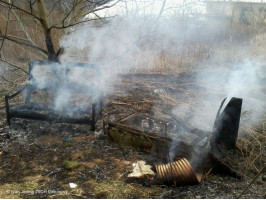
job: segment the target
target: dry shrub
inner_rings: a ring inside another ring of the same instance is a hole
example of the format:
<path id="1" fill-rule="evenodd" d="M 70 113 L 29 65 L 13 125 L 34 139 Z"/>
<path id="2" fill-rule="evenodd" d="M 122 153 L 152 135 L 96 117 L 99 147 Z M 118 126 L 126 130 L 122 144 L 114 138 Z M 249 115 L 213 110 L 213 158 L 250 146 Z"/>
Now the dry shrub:
<path id="1" fill-rule="evenodd" d="M 242 61 L 248 57 L 254 57 L 265 58 L 264 55 L 266 44 L 265 26 L 258 27 L 242 25 L 240 24 L 230 24 L 232 25 L 227 25 L 219 31 L 208 33 L 205 29 L 196 27 L 190 32 L 195 32 L 193 37 L 184 41 L 178 40 L 167 40 L 166 36 L 155 35 L 151 35 L 150 38 L 143 38 L 138 47 L 140 52 L 134 52 L 133 55 L 125 55 L 128 56 L 127 60 L 132 60 L 132 65 L 134 66 L 131 71 L 137 73 L 156 73 L 167 74 L 178 73 L 186 71 L 197 71 L 208 66 L 213 66 L 214 68 L 222 66 L 224 67 L 236 62 Z"/>
<path id="2" fill-rule="evenodd" d="M 254 173 L 255 174 L 257 173 L 265 166 L 266 162 L 266 156 L 265 158 L 266 152 L 266 121 L 264 121 L 257 125 L 254 125 L 244 124 L 241 130 L 240 131 L 240 136 L 238 140 L 237 146 L 241 152 L 243 158 L 241 164 L 240 162 L 241 167 L 240 169 L 242 174 L 246 175 L 248 176 L 250 172 Z"/>

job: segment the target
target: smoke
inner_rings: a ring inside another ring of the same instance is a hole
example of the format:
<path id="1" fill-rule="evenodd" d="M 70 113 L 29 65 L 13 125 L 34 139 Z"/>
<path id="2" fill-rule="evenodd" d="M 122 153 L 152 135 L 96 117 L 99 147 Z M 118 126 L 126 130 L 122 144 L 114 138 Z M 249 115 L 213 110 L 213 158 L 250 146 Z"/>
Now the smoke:
<path id="1" fill-rule="evenodd" d="M 139 10 L 134 13 L 118 17 L 100 26 L 92 22 L 83 26 L 77 27 L 68 34 L 64 36 L 60 42 L 60 46 L 66 50 L 60 59 L 62 63 L 65 63 L 83 60 L 85 62 L 95 65 L 100 75 L 95 78 L 89 78 L 82 73 L 76 72 L 72 72 L 77 74 L 75 79 L 82 80 L 83 84 L 97 87 L 88 92 L 96 93 L 100 91 L 107 95 L 114 92 L 113 83 L 118 80 L 118 75 L 130 72 L 149 72 L 158 67 L 162 69 L 169 67 L 175 69 L 195 64 L 195 57 L 189 52 L 191 49 L 190 45 L 197 41 L 204 42 L 208 40 L 212 36 L 216 35 L 222 28 L 215 29 L 213 24 L 208 26 L 198 24 L 201 22 L 196 19 L 189 19 L 185 20 L 177 16 L 165 16 L 138 14 Z M 168 57 L 174 58 L 165 64 L 161 64 L 160 57 L 162 53 Z M 178 66 L 180 62 L 184 63 L 184 58 L 188 58 L 184 66 Z M 207 31 L 204 33 L 196 31 L 203 28 Z M 61 105 L 59 100 L 64 98 L 58 98 L 56 105 Z M 63 97 L 65 94 L 58 94 L 58 96 Z M 201 51 L 200 46 L 197 51 Z M 180 53 L 185 49 L 185 53 Z M 68 94 L 69 92 L 61 91 Z"/>
<path id="2" fill-rule="evenodd" d="M 152 2 L 145 4 L 134 1 L 121 3 L 127 7 L 125 14 L 115 13 L 119 15 L 113 18 L 109 21 L 103 18 L 97 21 L 93 20 L 85 24 L 70 28 L 68 34 L 63 37 L 60 41 L 60 47 L 64 47 L 64 53 L 60 58 L 61 65 L 51 66 L 47 72 L 40 67 L 33 69 L 32 74 L 36 81 L 35 84 L 41 89 L 48 87 L 53 88 L 55 96 L 53 104 L 55 111 L 61 112 L 67 108 L 72 102 L 73 91 L 77 93 L 87 94 L 87 96 L 94 97 L 90 100 L 95 101 L 102 93 L 106 95 L 114 93 L 114 82 L 118 80 L 118 75 L 122 73 L 135 72 L 149 72 L 155 68 L 159 67 L 163 70 L 168 67 L 174 69 L 184 68 L 195 65 L 197 58 L 190 53 L 192 47 L 195 42 L 203 42 L 214 40 L 215 36 L 224 28 L 214 23 L 207 24 L 196 18 L 191 19 L 184 16 L 184 5 L 178 4 L 174 10 L 172 4 L 167 3 L 165 8 L 162 3 Z M 95 72 L 92 70 L 76 68 L 71 71 L 66 71 L 65 65 L 71 62 L 80 62 L 92 64 Z M 60 82 L 64 82 L 70 74 L 72 84 L 63 86 Z M 161 54 L 170 59 L 167 63 L 162 62 Z M 87 15 L 84 20 L 90 19 L 91 15 Z M 200 45 L 196 51 L 201 51 Z M 181 8 L 182 14 L 178 13 Z"/>
<path id="3" fill-rule="evenodd" d="M 79 27 L 61 40 L 60 45 L 66 49 L 65 53 L 60 58 L 63 63 L 73 62 L 73 55 L 78 52 L 80 57 L 84 57 L 86 62 L 93 64 L 96 66 L 98 73 L 98 77 L 92 77 L 84 76 L 84 74 L 79 71 L 74 72 L 75 79 L 82 79 L 83 84 L 91 86 L 92 90 L 89 92 L 96 93 L 100 91 L 107 95 L 113 92 L 113 84 L 117 79 L 118 74 L 125 73 L 134 68 L 143 67 L 141 63 L 143 57 L 148 53 L 148 49 L 146 52 L 142 52 L 137 45 L 141 34 L 140 25 L 138 21 L 135 22 L 121 18 L 114 20 L 103 26 L 99 27 Z M 153 62 L 151 58 L 151 63 Z"/>
<path id="4" fill-rule="evenodd" d="M 265 114 L 266 105 L 264 96 L 265 92 L 264 86 L 265 84 L 265 67 L 262 61 L 256 58 L 249 58 L 226 67 L 226 65 L 223 70 L 213 70 L 207 69 L 198 73 L 197 72 L 196 84 L 204 89 L 200 92 L 197 101 L 197 105 L 182 105 L 173 109 L 173 114 L 193 128 L 197 128 L 205 131 L 208 135 L 200 135 L 204 145 L 210 138 L 215 118 L 220 104 L 224 97 L 228 97 L 223 106 L 222 111 L 232 97 L 243 98 L 242 111 L 242 116 L 240 122 L 240 127 L 243 123 L 258 124 L 262 119 L 263 114 Z M 194 147 L 194 153 L 190 161 L 195 167 L 204 158 L 205 152 L 200 143 L 194 143 L 193 134 L 183 133 L 190 139 L 190 143 L 187 143 Z M 170 148 L 170 155 L 175 156 L 173 150 L 178 149 L 178 142 L 173 141 Z"/>
<path id="5" fill-rule="evenodd" d="M 60 65 L 56 63 L 48 63 L 45 65 L 40 65 L 38 64 L 33 67 L 31 71 L 31 77 L 32 75 L 33 79 L 31 79 L 31 84 L 35 86 L 39 89 L 50 88 L 57 88 L 58 82 L 60 82 L 59 78 L 62 78 L 63 74 L 59 72 L 63 71 L 62 70 Z"/>
<path id="6" fill-rule="evenodd" d="M 56 112 L 61 114 L 65 114 L 71 116 L 78 111 L 78 107 L 84 104 L 87 109 L 88 104 L 89 105 L 94 102 L 102 95 L 101 90 L 101 81 L 99 80 L 100 76 L 99 72 L 94 65 L 90 65 L 74 63 L 61 64 L 57 63 L 45 62 L 36 62 L 33 67 L 31 71 L 31 77 L 32 75 L 31 84 L 40 89 L 44 89 L 49 88 L 50 96 L 52 101 L 52 105 L 47 105 L 51 108 Z M 40 103 L 41 101 L 41 97 L 35 96 L 35 100 Z M 74 100 L 79 99 L 79 105 L 76 105 L 77 102 Z"/>
<path id="7" fill-rule="evenodd" d="M 71 95 L 70 91 L 64 88 L 60 88 L 57 92 L 57 93 L 54 104 L 56 105 L 54 105 L 55 107 L 55 111 L 62 112 L 68 108 L 69 104 L 69 100 L 71 96 Z"/>
<path id="8" fill-rule="evenodd" d="M 59 87 L 60 81 L 48 81 L 54 78 L 49 71 L 43 76 L 43 70 L 33 70 L 33 76 L 39 81 L 37 84 L 39 88 L 54 85 L 55 91 L 54 110 L 61 112 L 70 107 L 72 92 L 87 94 L 93 102 L 102 92 L 106 95 L 114 93 L 114 82 L 119 79 L 119 74 L 140 71 L 149 72 L 158 66 L 160 56 L 162 52 L 168 60 L 166 67 L 189 70 L 187 66 L 193 69 L 200 66 L 202 70 L 196 73 L 195 79 L 191 80 L 194 84 L 190 87 L 200 88 L 194 90 L 195 94 L 189 98 L 196 102 L 191 105 L 186 102 L 173 109 L 173 114 L 179 119 L 193 128 L 197 128 L 211 132 L 217 111 L 223 98 L 227 96 L 227 102 L 232 97 L 243 98 L 242 112 L 247 111 L 250 124 L 258 120 L 265 109 L 265 105 L 262 93 L 263 78 L 259 75 L 264 74 L 262 62 L 256 58 L 248 58 L 239 63 L 237 54 L 241 55 L 248 50 L 247 42 L 235 48 L 228 49 L 227 45 L 234 46 L 230 41 L 234 36 L 226 24 L 192 18 L 184 18 L 177 14 L 171 16 L 147 15 L 132 11 L 131 14 L 117 17 L 108 22 L 100 24 L 93 22 L 77 27 L 62 38 L 59 45 L 66 50 L 59 60 L 63 63 L 58 67 L 57 75 L 64 77 L 66 72 L 64 65 L 70 62 L 84 62 L 94 65 L 91 70 L 83 68 L 69 72 L 72 84 Z M 196 146 L 190 133 L 179 130 L 177 138 L 190 139 L 191 145 Z M 178 150 L 178 145 L 174 141 L 170 148 L 170 154 L 174 155 L 173 151 Z M 201 141 L 203 145 L 210 135 L 204 135 Z M 232 63 L 220 68 L 221 63 Z M 227 56 L 234 57 L 229 62 Z"/>
<path id="9" fill-rule="evenodd" d="M 133 16 L 129 15 L 123 17 L 121 16 L 101 26 L 94 26 L 92 23 L 88 25 L 78 27 L 70 33 L 62 38 L 60 42 L 60 46 L 65 48 L 65 52 L 60 59 L 63 64 L 82 59 L 86 62 L 94 65 L 97 70 L 98 75 L 95 77 L 89 77 L 79 70 L 74 70 L 71 73 L 72 79 L 77 80 L 82 83 L 80 88 L 75 88 L 78 90 L 84 86 L 88 86 L 88 92 L 93 96 L 99 96 L 99 92 L 103 93 L 106 95 L 113 93 L 114 89 L 113 87 L 114 82 L 118 80 L 118 75 L 127 73 L 131 71 L 147 71 L 156 66 L 159 52 L 163 49 L 170 51 L 168 48 L 169 42 L 176 40 L 179 44 L 179 37 L 181 37 L 173 28 L 170 24 L 166 25 L 162 22 L 158 22 L 156 16 Z M 67 104 L 66 99 L 70 99 L 68 95 L 72 92 L 64 91 L 69 89 L 64 87 L 64 90 L 57 90 L 58 94 L 56 98 L 55 107 L 59 110 L 63 110 L 58 106 Z M 169 27 L 166 34 L 166 26 L 170 26 Z M 173 33 L 177 33 L 177 36 Z"/>
<path id="10" fill-rule="evenodd" d="M 202 109 L 204 110 L 204 116 L 207 116 L 201 119 L 201 123 L 203 123 L 210 128 L 212 128 L 215 118 L 216 113 L 223 98 L 227 96 L 227 100 L 224 105 L 224 108 L 228 101 L 233 97 L 243 98 L 243 102 L 242 111 L 248 111 L 249 115 L 249 122 L 252 123 L 256 122 L 264 112 L 263 108 L 265 107 L 264 99 L 261 95 L 263 94 L 263 80 L 261 76 L 263 74 L 264 66 L 260 63 L 264 63 L 258 59 L 252 58 L 248 58 L 243 61 L 233 64 L 225 68 L 225 70 L 220 70 L 212 72 L 208 71 L 204 71 L 198 74 L 197 78 L 198 84 L 205 88 L 204 95 L 201 95 L 200 99 L 205 102 L 207 102 Z M 193 124 L 196 126 L 200 124 L 196 122 L 198 121 L 196 116 L 191 119 Z"/>

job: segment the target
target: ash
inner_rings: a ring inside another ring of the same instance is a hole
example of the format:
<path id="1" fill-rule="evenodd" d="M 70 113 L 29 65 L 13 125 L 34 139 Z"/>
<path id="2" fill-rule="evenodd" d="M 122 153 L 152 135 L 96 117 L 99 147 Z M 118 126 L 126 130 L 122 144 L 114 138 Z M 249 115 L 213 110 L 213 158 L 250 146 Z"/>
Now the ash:
<path id="1" fill-rule="evenodd" d="M 140 160 L 145 160 L 147 164 L 162 162 L 156 157 L 129 147 L 113 143 L 103 134 L 102 121 L 98 121 L 95 132 L 90 132 L 90 126 L 70 124 L 56 124 L 43 121 L 36 121 L 17 119 L 13 119 L 10 127 L 6 126 L 4 109 L 0 113 L 0 198 L 169 198 L 236 198 L 250 182 L 257 173 L 249 171 L 240 180 L 229 176 L 204 172 L 203 180 L 199 185 L 179 187 L 160 185 L 149 180 L 130 179 L 126 176 L 132 172 L 133 164 Z M 134 76 L 134 81 L 128 76 L 123 79 L 123 84 L 117 82 L 117 92 L 105 99 L 105 107 L 104 116 L 114 120 L 120 119 L 131 113 L 148 110 L 152 110 L 156 115 L 164 110 L 171 110 L 178 105 L 183 105 L 201 91 L 200 87 L 186 88 L 187 93 L 178 91 L 183 86 L 172 88 L 179 83 L 184 83 L 188 80 L 186 76 L 182 77 L 150 76 Z M 243 195 L 242 198 L 265 198 L 265 177 L 262 173 Z M 16 196 L 5 192 L 11 190 L 15 190 L 64 191 L 68 193 L 42 193 L 35 194 L 21 193 Z M 154 95 L 146 90 L 148 84 L 150 91 L 157 88 L 163 88 L 169 93 L 168 97 Z M 192 103 L 189 107 L 204 110 L 199 103 Z M 243 156 L 238 155 L 234 159 L 241 165 Z M 131 85 L 130 92 L 123 90 L 122 85 Z M 71 189 L 68 183 L 74 183 L 79 186 L 75 189 Z M 203 124 L 197 128 L 206 130 Z M 172 97 L 177 97 L 177 101 L 172 101 Z M 206 113 L 200 111 L 201 117 Z M 199 96 L 197 102 L 202 102 Z M 168 85 L 158 83 L 170 83 Z M 215 106 L 215 112 L 219 106 Z M 134 89 L 138 85 L 138 90 Z"/>

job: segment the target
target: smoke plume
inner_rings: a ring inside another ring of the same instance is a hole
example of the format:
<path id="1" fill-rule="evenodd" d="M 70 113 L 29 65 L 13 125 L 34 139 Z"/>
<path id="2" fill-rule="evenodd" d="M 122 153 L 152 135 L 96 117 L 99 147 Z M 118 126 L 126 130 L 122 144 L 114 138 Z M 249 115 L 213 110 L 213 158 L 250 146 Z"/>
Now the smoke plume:
<path id="1" fill-rule="evenodd" d="M 82 92 L 92 96 L 99 96 L 99 91 L 107 95 L 113 92 L 113 83 L 118 80 L 118 74 L 132 72 L 150 72 L 157 67 L 159 58 L 162 53 L 168 61 L 163 67 L 183 71 L 192 71 L 197 69 L 196 80 L 192 80 L 200 89 L 196 91 L 197 97 L 194 105 L 182 104 L 173 109 L 173 113 L 179 119 L 187 123 L 193 128 L 198 128 L 211 132 L 217 111 L 223 98 L 227 97 L 228 102 L 231 97 L 243 98 L 242 112 L 249 113 L 249 122 L 253 123 L 257 121 L 265 109 L 264 97 L 260 94 L 265 94 L 262 86 L 265 81 L 261 75 L 265 73 L 263 62 L 256 57 L 252 57 L 241 60 L 244 53 L 248 51 L 248 39 L 240 42 L 244 44 L 236 47 L 232 42 L 235 36 L 230 28 L 222 22 L 201 20 L 196 18 L 182 17 L 178 13 L 170 16 L 151 15 L 132 11 L 123 16 L 122 15 L 100 25 L 94 22 L 73 28 L 60 42 L 60 46 L 66 49 L 60 59 L 62 63 L 58 72 L 64 74 L 64 64 L 77 61 L 93 64 L 97 70 L 97 75 L 91 77 L 84 71 L 72 71 L 71 80 L 77 83 L 73 90 Z M 68 106 L 73 86 L 57 89 L 54 104 L 55 110 L 60 111 Z M 39 87 L 41 88 L 47 84 L 52 84 L 39 77 Z M 187 138 L 192 136 L 181 131 L 177 135 Z M 174 141 L 170 149 L 170 155 L 175 150 L 177 145 Z M 41 73 L 35 71 L 36 76 Z M 203 140 L 210 136 L 204 136 Z"/>

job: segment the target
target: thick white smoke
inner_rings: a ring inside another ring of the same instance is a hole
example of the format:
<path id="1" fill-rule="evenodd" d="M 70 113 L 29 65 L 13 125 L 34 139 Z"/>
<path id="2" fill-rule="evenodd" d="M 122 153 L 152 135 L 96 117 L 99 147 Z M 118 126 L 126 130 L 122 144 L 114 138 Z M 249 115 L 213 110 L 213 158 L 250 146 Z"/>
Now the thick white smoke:
<path id="1" fill-rule="evenodd" d="M 197 85 L 202 87 L 204 91 L 199 91 L 198 105 L 201 109 L 202 112 L 199 112 L 188 105 L 178 107 L 172 112 L 183 119 L 189 115 L 194 117 L 185 120 L 193 127 L 198 128 L 203 127 L 207 130 L 211 131 L 212 129 L 216 114 L 221 102 L 224 97 L 228 97 L 223 107 L 225 107 L 228 101 L 233 97 L 243 98 L 242 112 L 247 111 L 249 114 L 249 123 L 256 123 L 265 110 L 265 101 L 263 97 L 264 89 L 262 76 L 260 75 L 264 74 L 265 68 L 262 64 L 263 62 L 254 58 L 250 58 L 237 63 L 231 64 L 230 66 L 226 66 L 221 70 L 203 70 L 199 73 L 197 73 Z"/>
<path id="2" fill-rule="evenodd" d="M 220 45 L 219 41 L 230 36 L 231 32 L 225 24 L 214 21 L 204 21 L 193 18 L 180 17 L 178 14 L 170 16 L 147 15 L 143 11 L 140 16 L 137 11 L 126 15 L 117 17 L 101 25 L 93 22 L 82 26 L 75 27 L 68 35 L 64 36 L 60 42 L 60 46 L 64 47 L 65 51 L 60 59 L 62 63 L 74 62 L 76 61 L 94 64 L 99 72 L 97 76 L 89 76 L 83 71 L 72 71 L 72 79 L 78 82 L 76 89 L 86 93 L 92 96 L 99 96 L 98 92 L 101 91 L 107 95 L 113 92 L 113 84 L 117 79 L 119 73 L 127 73 L 130 71 L 148 71 L 157 66 L 158 59 L 161 52 L 169 57 L 178 58 L 182 61 L 177 64 L 174 59 L 166 64 L 178 69 L 181 62 L 185 66 L 194 67 L 199 66 L 202 70 L 196 74 L 195 86 L 201 86 L 200 90 L 196 91 L 198 99 L 192 98 L 197 102 L 192 105 L 187 104 L 182 104 L 173 109 L 173 113 L 180 119 L 188 123 L 191 127 L 211 131 L 214 123 L 216 113 L 223 98 L 227 96 L 229 101 L 232 96 L 236 97 L 243 98 L 243 104 L 242 111 L 249 111 L 250 115 L 250 121 L 255 122 L 265 109 L 263 96 L 260 95 L 262 91 L 260 74 L 263 73 L 263 67 L 259 59 L 253 58 L 248 58 L 240 62 L 234 62 L 218 70 L 215 63 L 221 55 L 214 49 L 209 47 L 213 44 Z M 66 87 L 57 91 L 57 96 L 54 103 L 56 110 L 61 110 L 69 104 L 70 95 L 73 93 Z M 228 43 L 223 43 L 224 50 L 226 53 Z M 194 56 L 193 51 L 196 49 L 199 53 Z M 234 54 L 239 53 L 236 47 Z M 239 46 L 239 51 L 244 52 Z M 41 81 L 41 85 L 47 83 Z M 210 64 L 213 66 L 205 67 Z"/>
<path id="3" fill-rule="evenodd" d="M 198 105 L 201 112 L 196 109 L 193 109 L 194 105 L 179 106 L 174 109 L 173 112 L 179 119 L 184 121 L 193 128 L 201 129 L 210 134 L 212 133 L 215 117 L 221 102 L 225 96 L 227 99 L 223 106 L 222 111 L 232 97 L 243 98 L 242 111 L 242 116 L 240 122 L 240 128 L 244 123 L 257 124 L 261 121 L 266 109 L 265 94 L 265 67 L 262 61 L 257 58 L 249 58 L 237 63 L 235 63 L 229 66 L 225 66 L 222 70 L 204 70 L 197 74 L 197 85 L 202 87 L 204 91 L 199 93 Z M 193 145 L 192 134 L 184 133 L 189 138 L 191 138 L 191 144 L 194 148 L 194 153 L 190 161 L 195 167 L 205 155 L 198 143 Z M 170 148 L 170 155 L 172 155 L 171 159 L 173 160 L 174 152 L 178 147 L 178 142 L 173 141 Z M 209 139 L 211 135 L 202 135 L 202 139 L 205 141 Z M 248 115 L 244 119 L 243 115 Z M 192 116 L 189 118 L 186 116 Z"/>
<path id="4" fill-rule="evenodd" d="M 82 26 L 77 27 L 61 39 L 60 45 L 66 49 L 60 59 L 62 63 L 72 62 L 78 60 L 82 60 L 85 62 L 96 65 L 101 75 L 96 79 L 87 78 L 84 82 L 89 84 L 93 83 L 98 85 L 106 96 L 114 91 L 113 84 L 117 79 L 117 74 L 126 73 L 130 71 L 143 71 L 148 72 L 154 68 L 158 67 L 158 62 L 162 52 L 168 57 L 177 58 L 178 54 L 180 59 L 184 64 L 183 68 L 188 65 L 193 65 L 195 59 L 193 56 L 189 57 L 190 53 L 190 48 L 185 47 L 194 44 L 198 41 L 206 42 L 215 36 L 221 30 L 225 27 L 214 28 L 214 24 L 205 24 L 196 19 L 186 19 L 178 17 L 178 15 L 170 16 L 146 15 L 139 15 L 135 13 L 124 16 L 120 16 L 101 26 L 96 26 L 92 23 Z M 169 67 L 173 69 L 181 67 L 173 60 L 166 64 L 167 66 L 160 66 L 161 68 L 165 67 Z M 180 56 L 184 48 L 186 49 L 185 57 Z M 196 30 L 205 28 L 204 34 Z"/>

